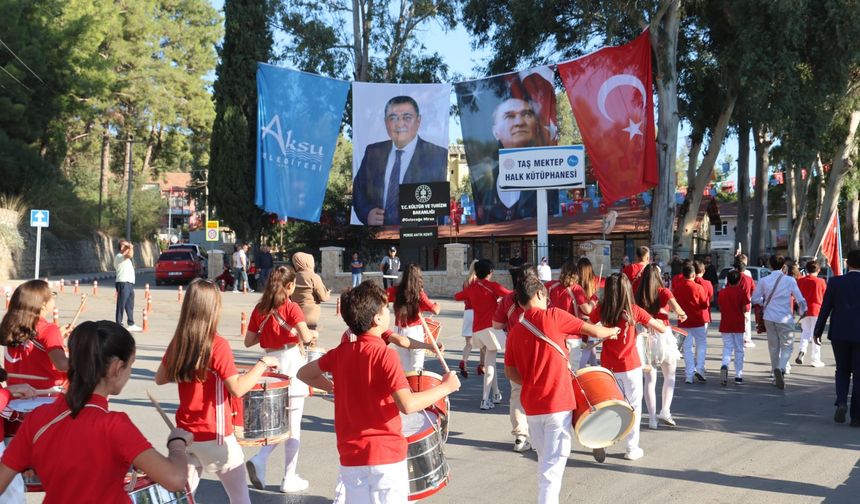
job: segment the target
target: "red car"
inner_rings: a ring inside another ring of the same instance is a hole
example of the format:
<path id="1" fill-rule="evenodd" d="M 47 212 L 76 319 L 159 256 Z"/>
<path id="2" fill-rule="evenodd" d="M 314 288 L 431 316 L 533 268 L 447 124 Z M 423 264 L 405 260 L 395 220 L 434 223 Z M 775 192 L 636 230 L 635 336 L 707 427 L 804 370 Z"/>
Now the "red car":
<path id="1" fill-rule="evenodd" d="M 174 248 L 166 251 L 160 255 L 155 268 L 156 285 L 162 285 L 168 283 L 177 283 L 175 282 L 187 283 L 196 278 L 204 276 L 203 262 L 198 259 L 193 249 L 178 249 Z"/>

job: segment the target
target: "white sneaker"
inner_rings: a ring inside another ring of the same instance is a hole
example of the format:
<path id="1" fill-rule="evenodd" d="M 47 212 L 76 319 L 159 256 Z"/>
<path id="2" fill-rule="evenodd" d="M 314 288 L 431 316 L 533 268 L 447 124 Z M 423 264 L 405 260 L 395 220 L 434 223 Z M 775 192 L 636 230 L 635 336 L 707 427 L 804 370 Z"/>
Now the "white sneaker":
<path id="1" fill-rule="evenodd" d="M 135 324 L 128 326 L 125 328 L 130 332 L 141 332 L 142 330 L 143 329 Z"/>
<path id="2" fill-rule="evenodd" d="M 259 490 L 265 490 L 265 483 L 266 467 L 265 462 L 261 463 L 257 461 L 257 457 L 255 456 L 249 459 L 246 463 L 246 467 L 250 481 L 253 487 Z"/>
<path id="3" fill-rule="evenodd" d="M 235 289 L 231 292 L 235 293 L 239 293 L 239 290 L 237 289 Z"/>
<path id="4" fill-rule="evenodd" d="M 631 461 L 641 459 L 644 455 L 644 450 L 638 447 L 628 452 L 624 456 L 624 458 Z"/>
<path id="5" fill-rule="evenodd" d="M 284 493 L 292 493 L 301 492 L 308 489 L 309 483 L 307 480 L 303 479 L 296 474 L 294 477 L 287 479 L 285 478 L 281 484 L 280 491 Z"/>
<path id="6" fill-rule="evenodd" d="M 824 367 L 826 364 L 821 361 L 814 361 L 809 364 L 813 367 L 819 368 L 820 367 Z"/>
<path id="7" fill-rule="evenodd" d="M 490 398 L 486 400 L 482 400 L 480 405 L 480 409 L 483 410 L 487 410 L 494 409 L 495 405 Z"/>
<path id="8" fill-rule="evenodd" d="M 787 364 L 785 369 L 783 373 L 785 375 L 790 375 L 791 373 L 791 368 L 790 364 Z"/>
<path id="9" fill-rule="evenodd" d="M 660 413 L 662 414 L 658 414 L 657 419 L 660 422 L 668 426 L 675 427 L 676 423 L 671 414 L 666 414 Z"/>
<path id="10" fill-rule="evenodd" d="M 652 417 L 650 418 L 649 419 L 649 428 L 654 430 L 658 429 L 658 422 L 657 418 Z"/>
<path id="11" fill-rule="evenodd" d="M 755 348 L 756 346 L 756 345 L 753 341 L 749 340 L 751 341 L 745 341 L 744 343 L 744 347 L 747 348 Z"/>
<path id="12" fill-rule="evenodd" d="M 498 404 L 502 402 L 502 394 L 499 392 L 497 392 L 492 395 L 492 402 L 496 404 Z"/>

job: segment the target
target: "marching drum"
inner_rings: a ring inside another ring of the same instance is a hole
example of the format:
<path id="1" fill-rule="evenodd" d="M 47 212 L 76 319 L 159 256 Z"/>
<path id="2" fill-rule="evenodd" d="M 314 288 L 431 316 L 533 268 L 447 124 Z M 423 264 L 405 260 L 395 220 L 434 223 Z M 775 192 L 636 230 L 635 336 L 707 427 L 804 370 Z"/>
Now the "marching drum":
<path id="1" fill-rule="evenodd" d="M 407 415 L 401 415 L 403 434 L 408 443 L 407 462 L 409 485 L 409 501 L 419 500 L 430 496 L 436 493 L 447 485 L 449 477 L 449 467 L 443 449 L 443 440 L 440 433 L 439 418 L 433 411 L 425 410 Z"/>
<path id="2" fill-rule="evenodd" d="M 259 446 L 278 443 L 286 440 L 289 436 L 289 390 L 290 380 L 288 376 L 278 373 L 266 372 L 249 392 L 243 396 L 240 404 L 237 400 L 234 405 L 239 406 L 235 412 L 236 418 L 242 418 L 242 424 L 234 424 L 234 432 L 240 445 L 247 446 Z"/>
<path id="3" fill-rule="evenodd" d="M 587 367 L 577 371 L 573 382 L 576 405 L 573 417 L 574 429 L 580 444 L 591 449 L 605 448 L 613 444 L 628 434 L 633 427 L 635 419 L 634 410 L 625 398 L 611 371 L 602 367 Z"/>
<path id="4" fill-rule="evenodd" d="M 9 402 L 2 415 L 4 424 L 6 446 L 14 436 L 28 414 L 38 407 L 47 404 L 53 403 L 57 397 L 35 397 L 26 399 L 16 399 Z M 25 486 L 27 492 L 44 492 L 41 481 L 34 471 L 28 470 L 22 474 Z"/>
<path id="5" fill-rule="evenodd" d="M 327 351 L 326 349 L 321 347 L 315 346 L 307 347 L 306 348 L 307 363 L 320 359 Z M 321 389 L 310 387 L 311 395 L 324 397 L 330 394 L 327 392 Z M 327 379 L 331 380 L 332 378 L 330 373 L 324 373 L 324 375 Z"/>
<path id="6" fill-rule="evenodd" d="M 441 385 L 442 377 L 435 373 L 424 370 L 418 372 L 412 371 L 405 373 L 407 381 L 412 392 L 419 392 Z M 449 398 L 446 396 L 429 407 L 428 410 L 433 412 L 439 419 L 443 442 L 447 441 L 450 416 L 450 405 Z"/>
<path id="7" fill-rule="evenodd" d="M 171 492 L 154 482 L 148 477 L 144 475 L 127 477 L 127 491 L 131 504 L 194 504 L 193 496 L 187 489 L 177 492 Z"/>

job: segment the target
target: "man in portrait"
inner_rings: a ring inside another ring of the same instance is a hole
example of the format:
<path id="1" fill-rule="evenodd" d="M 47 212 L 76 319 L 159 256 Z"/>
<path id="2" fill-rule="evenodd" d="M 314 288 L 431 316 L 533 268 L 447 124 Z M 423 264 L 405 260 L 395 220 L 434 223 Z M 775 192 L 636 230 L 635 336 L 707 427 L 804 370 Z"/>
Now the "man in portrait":
<path id="1" fill-rule="evenodd" d="M 476 207 L 479 222 L 496 222 L 536 216 L 536 191 L 501 191 L 498 186 L 499 172 L 498 153 L 495 153 L 493 160 L 475 166 L 472 175 Z M 543 136 L 543 128 L 532 104 L 527 100 L 516 98 L 508 98 L 499 103 L 494 110 L 492 131 L 499 148 L 516 148 L 548 145 Z M 548 209 L 555 209 L 558 205 L 558 190 L 549 190 L 548 195 Z"/>
<path id="2" fill-rule="evenodd" d="M 447 180 L 447 148 L 425 141 L 417 134 L 422 120 L 417 102 L 411 96 L 395 96 L 388 101 L 384 109 L 384 121 L 390 140 L 374 143 L 367 146 L 358 171 L 353 181 L 353 207 L 358 220 L 367 225 L 382 225 L 399 224 L 399 184 L 434 182 L 443 182 Z"/>

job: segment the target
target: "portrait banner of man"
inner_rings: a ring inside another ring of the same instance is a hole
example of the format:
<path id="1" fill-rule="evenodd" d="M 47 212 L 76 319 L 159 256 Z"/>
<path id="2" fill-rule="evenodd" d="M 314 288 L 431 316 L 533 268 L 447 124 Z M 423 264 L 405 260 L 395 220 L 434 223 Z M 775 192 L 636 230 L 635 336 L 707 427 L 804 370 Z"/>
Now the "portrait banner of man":
<path id="1" fill-rule="evenodd" d="M 408 184 L 447 181 L 449 109 L 451 84 L 388 84 L 355 82 L 353 88 L 353 209 L 350 223 L 361 225 L 396 225 L 400 224 L 399 205 L 399 184 Z"/>
<path id="2" fill-rule="evenodd" d="M 558 145 L 558 122 L 554 84 L 554 71 L 548 65 L 518 72 L 458 83 L 454 85 L 457 96 L 466 157 L 469 166 L 477 223 L 481 224 L 526 218 L 536 216 L 536 191 L 502 191 L 499 186 L 499 169 L 498 152 L 500 148 L 513 148 Z M 548 192 L 548 207 L 550 216 L 558 212 L 558 191 L 552 190 Z"/>

